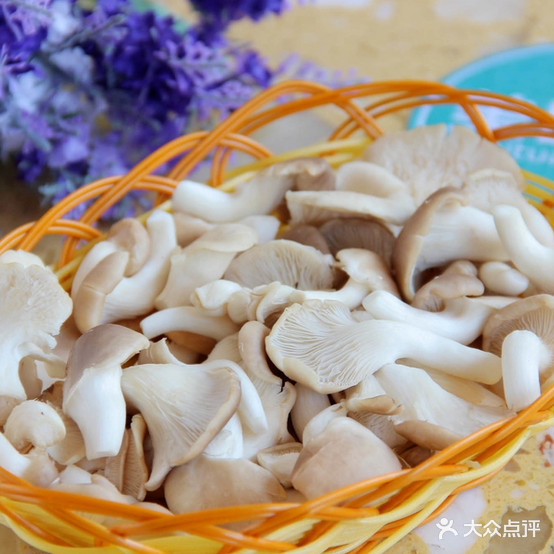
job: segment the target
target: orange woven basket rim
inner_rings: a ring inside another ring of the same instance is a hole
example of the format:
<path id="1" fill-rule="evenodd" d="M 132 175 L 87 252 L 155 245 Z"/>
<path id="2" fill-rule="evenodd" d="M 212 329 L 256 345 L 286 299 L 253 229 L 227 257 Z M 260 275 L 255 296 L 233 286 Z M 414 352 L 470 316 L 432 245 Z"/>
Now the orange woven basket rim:
<path id="1" fill-rule="evenodd" d="M 103 213 L 134 189 L 155 192 L 158 204 L 169 198 L 180 180 L 186 177 L 198 163 L 212 155 L 211 185 L 221 185 L 232 151 L 242 151 L 259 160 L 271 159 L 273 153 L 248 135 L 258 129 L 288 115 L 323 106 L 334 105 L 345 113 L 346 119 L 328 138 L 329 142 L 347 139 L 355 133 L 363 133 L 371 139 L 384 134 L 377 120 L 389 114 L 423 105 L 454 104 L 461 106 L 480 135 L 494 142 L 522 136 L 545 136 L 554 138 L 554 116 L 532 104 L 492 92 L 460 89 L 440 83 L 424 81 L 388 81 L 355 85 L 334 89 L 307 81 L 285 81 L 267 89 L 241 107 L 211 131 L 199 131 L 180 137 L 161 147 L 139 163 L 125 175 L 107 177 L 80 188 L 53 207 L 38 220 L 13 230 L 0 240 L 0 253 L 14 247 L 31 251 L 46 234 L 61 234 L 66 236 L 58 263 L 59 269 L 72 261 L 80 241 L 91 241 L 102 236 L 97 224 Z M 467 459 L 483 463 L 512 441 L 523 435 L 527 428 L 553 418 L 554 385 L 529 407 L 512 418 L 494 423 L 442 450 L 417 466 L 348 486 L 318 498 L 301 503 L 238 506 L 177 515 L 166 515 L 143 507 L 124 505 L 79 495 L 35 487 L 0 468 L 0 497 L 42 507 L 57 518 L 89 534 L 100 545 L 113 545 L 137 552 L 161 552 L 140 542 L 140 537 L 180 531 L 215 540 L 222 544 L 221 553 L 247 548 L 278 552 L 292 550 L 297 544 L 265 538 L 268 534 L 290 523 L 304 519 L 319 520 L 298 544 L 307 544 L 317 539 L 339 521 L 381 514 L 396 507 L 431 481 L 468 471 Z M 0 512 L 31 534 L 55 546 L 71 546 L 65 541 L 22 517 L 0 502 Z M 482 114 L 481 107 L 494 107 L 515 112 L 527 117 L 528 121 L 492 129 Z M 128 523 L 107 527 L 92 524 L 80 513 L 101 514 L 126 519 Z M 384 526 L 360 548 L 358 552 L 367 552 L 403 522 L 395 521 Z M 427 519 L 435 516 L 461 491 L 492 477 L 493 473 L 467 483 L 453 492 Z M 221 524 L 255 519 L 260 522 L 243 532 L 227 530 Z M 73 209 L 84 202 L 91 202 L 78 222 L 63 218 Z M 177 161 L 166 177 L 154 174 L 159 167 L 171 160 Z M 362 107 L 359 101 L 365 97 L 371 100 Z"/>

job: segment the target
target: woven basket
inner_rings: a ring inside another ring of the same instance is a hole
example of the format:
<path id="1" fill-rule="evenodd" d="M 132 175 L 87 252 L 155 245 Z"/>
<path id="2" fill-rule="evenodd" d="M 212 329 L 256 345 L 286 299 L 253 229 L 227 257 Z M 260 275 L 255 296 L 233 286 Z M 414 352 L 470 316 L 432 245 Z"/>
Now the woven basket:
<path id="1" fill-rule="evenodd" d="M 452 445 L 413 468 L 363 481 L 304 503 L 253 505 L 218 509 L 173 516 L 138 507 L 113 503 L 78 495 L 37 488 L 0 469 L 0 519 L 24 541 L 46 552 L 137 552 L 153 554 L 163 552 L 225 553 L 236 552 L 384 552 L 417 526 L 438 515 L 461 491 L 477 486 L 501 470 L 529 437 L 554 424 L 554 386 L 532 405 L 511 419 L 496 422 Z M 211 132 L 197 132 L 175 139 L 139 163 L 127 175 L 106 178 L 83 187 L 50 209 L 41 219 L 18 228 L 0 240 L 0 253 L 13 247 L 31 251 L 45 234 L 66 235 L 56 269 L 60 281 L 67 289 L 83 255 L 102 234 L 95 224 L 104 212 L 132 190 L 147 190 L 157 194 L 157 204 L 170 210 L 169 198 L 177 183 L 209 156 L 211 163 L 210 184 L 228 189 L 260 168 L 279 160 L 305 155 L 323 156 L 335 167 L 358 156 L 367 143 L 382 134 L 380 118 L 422 105 L 457 104 L 462 107 L 479 134 L 493 142 L 523 136 L 544 136 L 554 138 L 554 117 L 529 103 L 492 93 L 457 89 L 447 85 L 416 81 L 392 81 L 331 89 L 311 82 L 287 81 L 266 90 L 231 115 Z M 249 136 L 252 132 L 290 114 L 329 105 L 343 111 L 347 119 L 323 142 L 277 156 Z M 531 201 L 554 223 L 554 214 L 550 200 L 554 184 L 544 178 L 527 174 Z M 528 116 L 526 122 L 490 129 L 480 110 L 483 105 Z M 243 151 L 257 160 L 250 164 L 228 170 L 232 151 Z M 85 201 L 90 203 L 79 221 L 64 219 L 64 215 Z M 256 521 L 244 532 L 228 530 L 226 522 Z M 154 174 L 157 168 L 171 160 L 177 160 L 166 177 Z"/>

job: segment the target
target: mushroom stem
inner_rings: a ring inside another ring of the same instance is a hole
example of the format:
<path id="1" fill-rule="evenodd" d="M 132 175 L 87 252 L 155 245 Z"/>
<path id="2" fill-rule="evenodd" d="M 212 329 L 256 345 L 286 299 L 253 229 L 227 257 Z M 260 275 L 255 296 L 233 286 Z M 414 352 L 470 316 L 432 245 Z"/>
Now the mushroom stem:
<path id="1" fill-rule="evenodd" d="M 354 385 L 386 364 L 403 358 L 407 358 L 447 373 L 489 384 L 497 382 L 501 377 L 501 363 L 499 357 L 405 323 L 382 320 L 355 321 L 347 307 L 338 302 L 309 301 L 301 305 L 295 304 L 287 308 L 274 326 L 266 341 L 267 352 L 272 361 L 289 377 L 323 393 L 333 393 Z"/>
<path id="2" fill-rule="evenodd" d="M 484 324 L 494 309 L 486 304 L 464 297 L 446 300 L 444 304 L 444 309 L 438 312 L 432 312 L 416 308 L 404 302 L 399 298 L 386 291 L 374 291 L 362 301 L 363 308 L 375 318 L 403 322 L 428 330 L 466 345 L 471 343 L 481 334 Z"/>
<path id="3" fill-rule="evenodd" d="M 540 374 L 540 369 L 550 363 L 551 355 L 547 348 L 536 334 L 527 330 L 514 330 L 505 337 L 502 346 L 502 369 L 504 392 L 507 405 L 510 409 L 518 411 L 527 407 L 541 395 Z"/>
<path id="4" fill-rule="evenodd" d="M 141 327 L 142 331 L 147 338 L 152 338 L 171 331 L 186 331 L 220 340 L 238 331 L 238 326 L 225 316 L 214 316 L 208 315 L 202 310 L 196 307 L 190 306 L 181 306 L 179 307 L 169 308 L 155 312 L 141 321 Z"/>
<path id="5" fill-rule="evenodd" d="M 493 211 L 494 219 L 499 236 L 514 265 L 536 285 L 545 292 L 552 294 L 554 290 L 554 248 L 546 246 L 540 243 L 530 230 L 519 208 L 507 205 L 499 205 Z"/>
<path id="6" fill-rule="evenodd" d="M 291 291 L 290 302 L 302 302 L 306 300 L 318 300 L 325 301 L 334 300 L 342 303 L 351 309 L 358 307 L 365 296 L 371 292 L 367 284 L 361 283 L 350 277 L 340 290 L 332 291 Z"/>

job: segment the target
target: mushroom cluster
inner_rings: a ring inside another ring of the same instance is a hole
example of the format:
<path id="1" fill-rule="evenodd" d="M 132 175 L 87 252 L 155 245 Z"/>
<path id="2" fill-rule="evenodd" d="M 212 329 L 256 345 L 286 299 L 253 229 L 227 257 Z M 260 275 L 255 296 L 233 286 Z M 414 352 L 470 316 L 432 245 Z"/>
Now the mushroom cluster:
<path id="1" fill-rule="evenodd" d="M 312 498 L 348 484 L 413 465 L 438 450 L 492 422 L 511 416 L 534 401 L 554 380 L 554 233 L 543 215 L 524 200 L 522 171 L 504 150 L 462 127 L 448 132 L 441 125 L 390 134 L 373 142 L 360 159 L 334 169 L 321 158 L 300 158 L 273 164 L 229 193 L 186 180 L 175 191 L 171 213 L 154 209 L 144 224 L 124 219 L 88 251 L 74 276 L 70 295 L 62 289 L 51 270 L 33 255 L 13 250 L 0 257 L 0 373 L 0 465 L 37 485 L 128 503 L 146 504 L 175 513 L 241 504 Z"/>

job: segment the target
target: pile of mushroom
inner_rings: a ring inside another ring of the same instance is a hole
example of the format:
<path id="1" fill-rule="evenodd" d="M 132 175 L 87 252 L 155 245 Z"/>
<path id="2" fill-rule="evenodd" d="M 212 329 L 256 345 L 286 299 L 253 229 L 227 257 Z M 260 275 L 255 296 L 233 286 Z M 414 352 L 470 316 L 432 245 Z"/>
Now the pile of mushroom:
<path id="1" fill-rule="evenodd" d="M 144 226 L 135 220 L 123 220 L 87 252 L 74 277 L 70 295 L 62 289 L 51 270 L 32 254 L 11 251 L 0 257 L 0 372 L 0 465 L 35 484 L 128 503 L 149 503 L 175 513 L 230 505 L 310 498 L 363 479 L 407 467 L 488 424 L 509 417 L 533 402 L 554 380 L 554 233 L 543 215 L 524 200 L 522 171 L 504 150 L 464 128 L 447 129 L 441 125 L 390 134 L 374 141 L 360 159 L 333 169 L 323 159 L 303 158 L 277 163 L 227 193 L 187 180 L 175 191 L 171 212 L 153 210 Z M 272 213 L 286 214 L 281 222 Z"/>

